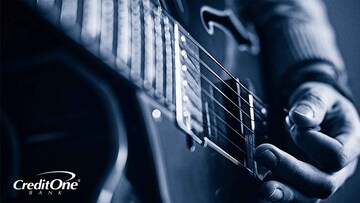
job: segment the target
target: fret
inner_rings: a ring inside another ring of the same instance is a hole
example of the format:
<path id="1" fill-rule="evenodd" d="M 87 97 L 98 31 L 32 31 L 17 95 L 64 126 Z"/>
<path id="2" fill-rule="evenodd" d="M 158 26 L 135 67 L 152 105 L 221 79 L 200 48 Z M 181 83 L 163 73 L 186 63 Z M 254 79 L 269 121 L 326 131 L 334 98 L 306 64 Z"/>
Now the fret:
<path id="1" fill-rule="evenodd" d="M 76 25 L 78 10 L 78 0 L 63 0 L 62 2 L 61 9 L 60 22 L 65 29 L 72 29 Z"/>
<path id="2" fill-rule="evenodd" d="M 113 53 L 114 30 L 114 14 L 115 16 L 114 9 L 114 4 L 113 0 L 102 0 L 101 5 L 101 23 L 100 42 L 99 51 L 101 56 L 106 59 L 107 58 L 111 57 Z"/>
<path id="3" fill-rule="evenodd" d="M 118 68 L 123 68 L 122 63 L 129 65 L 130 56 L 129 53 L 131 53 L 131 45 L 130 47 L 131 37 L 130 39 L 131 33 L 130 14 L 129 1 L 127 0 L 118 0 L 117 5 L 117 36 L 116 53 L 117 59 L 116 64 Z"/>
<path id="4" fill-rule="evenodd" d="M 48 11 L 52 9 L 53 8 L 55 4 L 55 0 L 36 0 L 37 6 L 39 8 L 44 11 Z"/>
<path id="5" fill-rule="evenodd" d="M 157 48 L 157 53 L 156 64 L 157 62 L 156 71 L 155 92 L 155 96 L 158 98 L 165 96 L 164 93 L 164 74 L 163 55 L 163 48 L 162 50 L 163 45 L 162 40 L 161 23 L 159 13 L 157 13 L 157 18 L 156 22 L 157 28 L 158 29 L 156 33 L 157 35 L 157 43 L 156 50 Z"/>
<path id="6" fill-rule="evenodd" d="M 144 0 L 143 3 L 143 16 L 144 24 L 145 46 L 145 62 L 144 67 L 144 88 L 148 90 L 152 88 L 153 88 L 153 82 L 155 78 L 155 66 L 157 69 L 159 64 L 155 64 L 156 57 L 155 54 L 155 47 L 154 36 L 155 32 L 154 27 L 154 22 L 153 17 L 151 14 L 151 12 L 153 8 L 150 7 L 150 1 L 148 0 Z M 158 68 L 162 69 L 162 66 Z"/>
<path id="7" fill-rule="evenodd" d="M 141 24 L 140 5 L 140 1 L 138 0 L 131 0 L 130 6 L 131 10 L 131 57 L 130 74 L 131 78 L 135 81 L 137 81 L 141 79 L 142 53 L 142 33 Z"/>
<path id="8" fill-rule="evenodd" d="M 174 97 L 173 90 L 174 92 L 173 83 L 173 55 L 171 33 L 169 20 L 165 15 L 163 19 L 163 23 L 165 46 L 165 59 L 166 79 L 166 102 L 168 105 L 173 103 L 174 99 Z M 160 8 L 159 11 L 160 13 Z"/>
<path id="9" fill-rule="evenodd" d="M 83 7 L 83 14 L 82 23 L 81 36 L 82 42 L 86 44 L 87 45 L 93 45 L 94 42 L 98 36 L 100 32 L 100 8 L 101 2 L 98 0 L 84 0 Z"/>
<path id="10" fill-rule="evenodd" d="M 164 74 L 162 73 L 165 68 L 164 63 L 165 56 L 164 50 L 163 33 L 163 29 L 161 21 L 161 10 L 159 7 L 155 8 L 153 6 L 154 16 L 154 20 L 155 40 L 155 95 L 163 95 L 163 92 L 159 91 L 158 89 L 164 90 L 164 87 L 158 87 L 162 85 L 158 84 L 158 83 L 157 79 L 161 78 L 161 83 L 163 83 L 163 80 Z"/>

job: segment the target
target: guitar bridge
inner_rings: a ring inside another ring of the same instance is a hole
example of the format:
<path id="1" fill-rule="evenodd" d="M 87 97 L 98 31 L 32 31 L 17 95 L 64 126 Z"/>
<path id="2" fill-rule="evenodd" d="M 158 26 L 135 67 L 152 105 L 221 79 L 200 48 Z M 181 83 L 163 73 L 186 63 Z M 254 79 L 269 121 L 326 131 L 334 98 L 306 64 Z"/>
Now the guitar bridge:
<path id="1" fill-rule="evenodd" d="M 179 30 L 181 29 L 178 24 L 174 24 L 174 45 L 175 77 L 176 118 L 178 126 L 194 139 L 197 143 L 202 144 L 203 122 L 200 76 L 200 66 L 197 59 L 198 57 L 198 52 L 197 48 L 186 41 L 186 36 Z"/>

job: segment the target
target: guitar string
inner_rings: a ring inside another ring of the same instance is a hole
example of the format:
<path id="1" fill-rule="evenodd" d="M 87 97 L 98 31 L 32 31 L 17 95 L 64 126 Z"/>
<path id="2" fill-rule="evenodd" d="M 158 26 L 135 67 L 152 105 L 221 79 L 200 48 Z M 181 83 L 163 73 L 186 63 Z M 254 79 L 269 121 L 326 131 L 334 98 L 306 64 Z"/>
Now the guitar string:
<path id="1" fill-rule="evenodd" d="M 182 33 L 184 32 L 180 29 L 179 32 L 183 34 L 181 35 L 185 37 L 188 39 L 197 47 L 204 53 L 223 71 L 234 80 L 235 80 L 237 84 L 238 84 L 248 93 L 253 96 L 255 100 L 256 100 L 264 106 L 267 106 L 262 102 L 263 101 L 259 98 L 249 90 L 239 81 L 224 67 L 209 53 L 208 53 L 206 49 L 201 46 L 198 42 L 191 37 L 188 37 L 186 33 Z"/>
<path id="2" fill-rule="evenodd" d="M 203 79 L 218 92 L 232 104 L 243 113 L 251 120 L 255 120 L 239 106 L 236 104 L 224 93 L 213 83 L 204 75 L 200 73 L 195 72 L 196 71 L 191 69 L 192 72 L 193 70 L 196 75 L 197 74 Z"/>
<path id="3" fill-rule="evenodd" d="M 225 139 L 234 146 L 238 149 L 239 149 L 241 153 L 245 155 L 247 154 L 240 146 L 236 144 L 228 138 L 224 132 L 220 131 L 212 125 L 208 126 L 206 124 L 206 127 L 210 127 L 213 130 L 220 134 L 220 137 L 218 138 L 223 138 Z M 209 139 L 215 143 L 216 144 L 223 149 L 221 146 L 218 145 L 222 145 L 216 142 L 218 141 L 212 140 L 209 136 L 208 139 Z"/>
<path id="4" fill-rule="evenodd" d="M 215 116 L 218 120 L 219 121 L 227 126 L 233 131 L 241 138 L 245 141 L 246 141 L 245 137 L 240 132 L 236 130 L 229 124 L 224 120 L 223 120 L 222 116 L 221 118 L 218 113 L 211 109 L 208 109 L 211 114 Z M 245 124 L 239 120 L 232 114 L 230 112 L 226 111 L 228 113 L 235 118 L 237 122 L 241 125 L 242 125 L 246 128 L 252 133 L 254 133 L 254 131 L 253 131 Z M 206 91 L 206 93 L 204 92 L 206 95 L 207 96 L 210 98 L 212 96 L 210 96 L 211 94 Z M 210 125 L 212 125 L 211 123 Z"/>
<path id="5" fill-rule="evenodd" d="M 219 76 L 214 72 L 200 59 L 200 62 L 215 76 L 232 91 L 242 100 L 250 107 L 250 104 L 240 95 L 224 81 L 222 80 L 220 76 Z M 212 83 L 209 83 L 209 81 L 207 81 L 211 86 L 215 87 L 216 90 L 220 93 L 228 100 L 234 105 L 241 111 L 249 118 L 252 120 L 254 120 L 253 118 L 240 107 L 237 105 L 231 100 L 220 90 Z M 257 114 L 262 116 L 262 115 L 256 107 L 253 107 L 253 108 Z M 213 59 L 208 53 L 204 50 L 204 53 L 209 56 L 209 58 Z M 251 94 L 241 83 L 240 85 L 250 94 Z M 191 40 L 195 45 L 199 45 L 198 44 L 194 42 L 195 41 L 191 39 Z M 191 55 L 195 54 L 194 53 L 186 48 L 187 50 L 191 52 Z M 202 78 L 207 77 L 202 74 L 201 73 Z M 184 33 L 180 30 L 180 31 L 183 35 L 184 37 Z M 193 55 L 192 58 L 196 60 L 196 59 Z M 203 49 L 202 47 L 199 47 L 202 51 Z M 217 63 L 217 61 L 213 61 L 216 63 Z M 169 20 L 173 21 L 172 19 Z M 195 91 L 194 91 L 195 93 L 197 92 Z M 189 37 L 188 39 L 190 39 Z M 184 48 L 183 46 L 182 48 Z"/>
<path id="6" fill-rule="evenodd" d="M 264 125 L 263 122 L 261 122 L 255 119 L 252 119 L 249 114 L 244 111 L 241 107 L 237 105 L 229 98 L 219 89 L 217 88 L 215 84 L 208 79 L 205 75 L 201 73 L 197 73 L 195 70 L 189 69 L 190 70 L 195 72 L 193 73 L 200 75 L 200 77 L 204 79 L 205 83 L 206 82 L 213 87 L 229 101 L 238 109 L 244 113 L 247 117 L 259 124 Z M 264 115 L 261 113 L 260 113 L 258 109 L 257 110 L 255 106 L 253 108 L 255 111 L 256 115 L 257 115 L 262 119 L 264 120 Z M 235 93 L 235 90 L 232 89 L 234 93 Z M 196 84 L 194 85 L 198 85 L 198 86 L 200 85 Z M 245 99 L 244 102 L 246 102 Z M 239 96 L 238 93 L 237 95 Z M 230 86 L 229 88 L 231 88 Z"/>
<path id="7" fill-rule="evenodd" d="M 265 126 L 264 122 L 259 121 L 259 120 L 254 118 L 254 119 L 250 117 L 247 113 L 232 101 L 225 95 L 223 95 L 225 99 L 226 98 L 229 101 L 238 109 L 243 113 L 247 116 L 246 117 L 258 124 L 263 125 L 261 126 Z M 216 86 L 213 86 L 213 82 L 212 84 L 207 77 L 206 79 L 206 76 L 202 75 L 201 76 L 205 81 L 206 82 L 212 86 L 219 91 Z M 216 100 L 215 96 L 214 99 L 215 100 Z M 204 88 L 203 91 L 205 91 Z M 264 118 L 259 118 L 262 119 Z"/>
<path id="8" fill-rule="evenodd" d="M 224 149 L 217 144 L 219 143 L 215 143 L 214 140 L 209 139 L 217 145 L 223 150 L 234 158 L 235 158 L 238 163 L 243 167 L 249 170 L 253 173 L 253 171 L 251 171 L 251 169 L 247 167 L 244 163 L 239 161 L 237 158 L 233 157 L 233 155 L 228 152 Z M 242 150 L 235 144 L 230 141 L 231 140 L 228 140 L 229 142 L 230 143 L 236 147 L 237 148 L 239 148 L 240 152 L 245 155 L 247 154 Z M 248 158 L 256 162 L 254 159 L 249 156 L 245 156 Z M 224 134 L 222 137 L 226 138 L 226 137 Z M 211 129 L 211 126 L 210 127 Z M 245 162 L 245 159 L 244 160 Z"/>
<path id="9" fill-rule="evenodd" d="M 208 83 L 212 86 L 216 88 L 216 90 L 223 94 L 223 96 L 231 102 L 241 111 L 251 120 L 253 120 L 245 111 L 238 106 L 232 101 L 224 94 L 211 82 L 205 81 Z M 215 102 L 219 102 L 220 103 L 215 97 L 212 97 Z M 205 78 L 207 77 L 202 74 L 198 74 L 202 77 L 206 77 Z M 200 85 L 196 83 L 193 84 L 196 85 L 198 87 L 200 87 Z M 191 77 L 195 77 L 190 73 L 190 71 L 188 71 L 190 74 Z M 191 86 L 190 88 L 194 91 L 195 91 Z M 207 91 L 204 89 L 202 89 L 202 91 Z M 199 73 L 194 73 L 197 74 Z"/>
<path id="10" fill-rule="evenodd" d="M 249 127 L 240 120 L 233 115 L 227 108 L 222 105 L 221 104 L 215 97 L 211 96 L 211 94 L 207 91 L 205 89 L 201 90 L 204 91 L 205 95 L 208 97 L 218 105 L 221 107 L 228 113 L 233 117 L 238 120 L 240 124 L 244 125 L 247 129 L 251 131 L 250 127 Z M 234 103 L 233 103 L 236 107 L 246 115 L 250 120 L 254 121 L 258 124 L 265 126 L 264 123 L 259 121 L 255 119 L 255 120 L 250 117 L 246 112 Z M 211 81 L 205 81 L 208 82 L 210 85 L 215 86 Z M 207 78 L 209 80 L 205 75 L 201 74 L 201 76 Z M 230 98 L 229 98 L 224 95 L 229 101 L 231 101 Z M 195 86 L 196 84 L 199 88 L 199 85 L 195 83 Z M 221 94 L 222 92 L 218 90 Z M 193 88 L 192 90 L 194 91 Z M 192 71 L 194 71 L 193 69 Z M 198 74 L 197 72 L 196 74 Z"/>
<path id="11" fill-rule="evenodd" d="M 209 127 L 218 133 L 220 133 L 220 137 L 218 138 L 224 138 L 231 144 L 236 148 L 239 149 L 239 150 L 242 154 L 247 155 L 247 152 L 243 151 L 245 150 L 240 147 L 240 146 L 236 144 L 228 138 L 227 137 L 224 132 L 220 131 L 212 125 L 209 126 Z M 209 139 L 217 145 L 222 149 L 225 151 L 227 151 L 223 148 L 225 147 L 219 146 L 222 144 L 216 143 L 216 141 L 211 139 L 211 138 L 208 137 L 208 139 Z M 251 156 L 247 157 L 248 158 L 256 162 Z M 231 155 L 230 151 L 229 153 L 228 151 L 227 153 Z M 206 127 L 208 127 L 207 124 Z M 252 145 L 252 146 L 256 147 L 253 145 Z M 247 168 L 246 165 L 245 167 Z M 237 161 L 239 161 L 238 159 Z"/>
<path id="12" fill-rule="evenodd" d="M 239 136 L 246 142 L 246 140 L 244 136 L 245 135 L 243 135 L 239 132 L 236 130 L 231 126 L 224 120 L 219 116 L 218 115 L 216 112 L 210 109 L 209 108 L 209 112 L 211 112 L 213 116 L 214 115 L 218 120 L 216 121 L 219 121 L 227 126 L 234 132 Z M 255 145 L 253 145 L 250 143 L 253 147 Z M 215 127 L 217 127 L 216 125 Z"/>
<path id="13" fill-rule="evenodd" d="M 202 77 L 205 81 L 206 82 L 213 87 L 220 93 L 229 101 L 248 118 L 253 121 L 257 123 L 257 124 L 264 125 L 264 123 L 257 120 L 253 118 L 251 118 L 249 114 L 244 111 L 241 107 L 237 105 L 229 98 L 220 90 L 204 75 L 200 73 L 201 79 Z M 190 88 L 194 91 L 195 91 L 191 86 Z M 213 97 L 214 99 L 212 100 L 218 100 L 214 97 Z M 195 83 L 195 86 L 196 84 L 199 88 L 199 85 Z M 195 72 L 195 74 L 199 74 L 197 73 Z M 192 75 L 191 72 L 190 75 Z M 205 91 L 204 88 L 203 91 Z M 260 118 L 262 116 L 261 114 Z M 193 69 L 192 71 L 194 71 Z"/>
<path id="14" fill-rule="evenodd" d="M 234 129 L 232 128 L 234 127 L 230 127 L 228 123 L 227 125 L 227 122 L 222 119 L 216 112 L 211 109 L 209 109 L 209 113 L 210 112 L 218 119 L 224 124 L 226 125 L 237 134 L 241 138 L 247 143 L 253 146 L 254 147 L 256 147 L 252 144 L 247 142 L 244 136 L 245 135 L 243 135 L 239 132 Z M 236 120 L 237 121 L 246 128 L 252 133 L 254 134 L 254 131 L 253 131 L 246 125 L 239 120 L 235 117 L 234 116 L 234 115 L 229 112 L 226 112 L 233 116 Z M 213 126 L 212 124 L 209 125 Z M 208 94 L 207 96 L 209 96 Z"/>
<path id="15" fill-rule="evenodd" d="M 224 67 L 203 47 L 199 44 L 196 40 L 189 36 L 189 35 L 185 30 L 185 34 L 181 26 L 179 26 L 179 31 L 182 35 L 183 36 L 190 40 L 193 44 L 209 57 L 217 66 L 221 68 L 222 72 L 223 71 L 229 76 L 236 81 L 236 83 L 240 85 L 245 91 L 254 97 L 254 99 L 258 101 L 261 105 L 265 107 L 266 105 L 264 102 L 249 90 L 239 81 L 228 71 L 227 71 L 225 67 Z M 173 25 L 175 24 L 179 25 L 175 19 L 168 13 L 164 10 L 162 10 L 163 15 L 171 21 Z"/>
<path id="16" fill-rule="evenodd" d="M 221 82 L 224 84 L 231 90 L 242 100 L 248 105 L 250 106 L 250 105 L 247 100 L 240 95 L 239 95 L 237 91 L 236 91 L 231 87 L 215 72 L 201 59 L 199 58 L 198 60 L 196 54 L 191 50 L 181 45 L 179 46 L 188 52 L 186 53 L 190 53 L 190 56 L 195 60 L 205 67 L 208 71 L 209 72 L 214 76 Z M 193 63 L 192 60 L 191 62 Z"/>
<path id="17" fill-rule="evenodd" d="M 249 168 L 244 165 L 243 163 L 238 161 L 241 166 L 247 169 L 253 174 L 254 174 L 254 171 L 253 171 Z M 169 19 L 174 23 L 175 21 L 169 14 Z M 251 94 L 250 91 L 248 91 L 241 83 L 240 86 L 241 86 L 250 94 Z M 245 103 L 247 103 L 247 101 L 242 98 Z M 260 101 L 259 99 L 259 103 L 262 104 L 264 104 Z M 257 97 L 253 95 L 256 100 L 257 98 Z M 225 134 L 223 137 L 226 139 L 226 138 Z M 240 82 L 236 80 L 238 84 Z M 231 142 L 231 141 L 229 142 L 233 144 L 235 144 Z M 207 53 L 206 51 L 207 55 L 210 55 Z M 163 13 L 167 14 L 166 12 Z M 239 94 L 238 97 L 239 95 L 241 99 L 241 97 Z M 237 145 L 234 146 L 238 147 Z M 232 89 L 231 86 L 230 89 Z M 260 115 L 262 115 L 261 112 Z M 250 159 L 252 158 L 250 157 L 249 157 Z M 223 80 L 222 82 L 224 82 Z M 254 109 L 256 109 L 255 107 Z M 212 127 L 211 125 L 210 127 Z"/>
<path id="18" fill-rule="evenodd" d="M 222 105 L 220 103 L 217 99 L 212 96 L 211 95 L 208 91 L 204 90 L 203 95 L 204 95 L 208 97 L 212 100 L 216 102 L 218 106 L 219 105 L 222 108 L 229 114 L 238 121 L 239 124 L 245 126 L 250 132 L 254 133 L 249 127 L 235 116 L 228 110 Z M 217 117 L 222 123 L 226 125 L 238 135 L 243 139 L 245 140 L 245 139 L 241 133 L 237 131 L 219 116 L 217 112 L 216 112 L 211 109 L 209 109 L 213 115 Z M 258 123 L 260 123 L 259 121 Z"/>
<path id="19" fill-rule="evenodd" d="M 214 126 L 210 124 L 210 128 L 214 130 L 215 127 L 217 130 L 217 132 L 219 132 L 223 138 L 227 140 L 244 154 L 246 155 L 246 153 L 242 150 L 240 146 L 237 145 L 227 138 L 227 136 L 221 131 Z M 254 133 L 248 126 L 243 123 L 238 119 L 219 103 L 217 102 L 215 102 L 219 105 L 228 113 L 233 117 L 241 124 L 245 126 L 250 132 Z M 250 106 L 250 104 L 241 96 L 235 91 L 226 83 L 219 77 L 219 80 L 226 85 L 230 89 L 248 105 Z M 224 120 L 220 119 L 220 121 L 227 125 L 246 142 L 246 139 L 237 131 L 228 125 Z M 252 171 L 242 163 L 243 162 L 238 161 L 241 166 L 251 171 L 252 174 L 254 172 Z M 239 84 L 242 88 L 246 90 L 250 95 L 252 93 L 246 89 L 242 84 Z M 211 110 L 210 111 L 219 118 L 221 118 L 221 117 Z M 234 105 L 242 111 L 243 111 L 239 106 L 234 103 Z M 255 107 L 254 108 L 258 114 L 262 115 Z M 207 81 L 208 84 L 215 86 L 211 81 L 211 84 L 209 83 L 210 81 Z M 251 119 L 249 115 L 244 112 L 248 118 L 249 117 Z M 200 73 L 202 77 L 206 77 L 206 76 Z M 234 77 L 233 79 L 238 83 L 239 83 Z M 213 97 L 211 98 L 216 101 L 218 101 Z M 220 92 L 218 89 L 216 90 L 223 94 L 221 90 Z M 228 100 L 232 102 L 228 97 L 226 97 Z M 209 94 L 206 96 L 212 96 L 206 91 Z M 261 100 L 259 103 L 263 104 L 262 103 Z M 249 158 L 253 160 L 251 157 L 247 157 Z M 205 53 L 208 55 L 208 54 L 206 51 Z M 204 63 L 203 61 L 200 62 Z M 172 20 L 172 18 L 169 19 Z M 257 96 L 253 97 L 256 98 L 256 97 Z"/>
<path id="20" fill-rule="evenodd" d="M 211 99 L 214 100 L 215 103 L 223 109 L 232 117 L 239 122 L 239 124 L 243 125 L 245 127 L 252 133 L 254 133 L 253 130 L 240 120 L 234 115 L 225 107 L 220 103 L 212 96 L 211 95 L 210 93 L 205 90 L 203 90 L 203 93 Z"/>
<path id="21" fill-rule="evenodd" d="M 239 164 L 246 169 L 249 170 L 250 173 L 253 174 L 254 174 L 254 171 L 253 171 L 249 168 L 244 165 L 243 163 L 238 161 Z M 169 19 L 173 22 L 175 21 L 169 14 Z M 235 92 L 238 96 L 240 96 L 240 99 L 241 97 L 246 103 L 247 101 L 243 99 L 242 97 Z M 263 104 L 261 101 L 259 103 Z M 250 156 L 249 158 L 253 160 Z M 249 91 L 247 92 L 251 94 Z M 167 14 L 166 11 L 165 14 Z M 215 127 L 214 125 L 213 129 Z M 227 138 L 224 136 L 223 136 L 223 137 Z M 226 82 L 225 84 L 227 85 Z M 210 128 L 212 127 L 211 125 Z M 223 80 L 222 82 L 224 82 Z M 230 89 L 232 89 L 231 87 Z"/>
<path id="22" fill-rule="evenodd" d="M 200 75 L 203 79 L 207 78 L 206 82 L 210 85 L 212 86 L 228 100 L 248 117 L 249 119 L 254 120 L 254 119 L 250 117 L 247 113 L 232 101 L 220 90 L 204 75 L 200 73 L 202 75 Z M 232 91 L 249 106 L 251 106 L 250 105 L 247 100 L 246 100 L 240 95 L 224 81 L 222 80 L 220 76 L 219 76 L 208 67 L 206 63 L 201 60 L 202 61 L 197 61 L 203 64 L 208 70 L 211 70 L 211 73 L 215 76 Z M 213 100 L 220 106 L 230 115 L 241 124 L 251 132 L 254 133 L 250 128 L 236 117 L 227 109 L 222 105 L 213 97 L 206 91 L 207 96 L 212 97 Z M 220 66 L 218 67 L 224 68 L 215 60 L 200 46 L 191 39 L 193 42 L 195 44 L 211 59 L 216 63 Z M 250 94 L 251 94 L 251 92 L 234 78 L 230 74 L 229 76 L 231 77 L 245 90 Z M 231 127 L 230 129 L 231 129 L 243 139 L 245 140 L 245 138 L 237 131 Z M 262 115 L 255 107 L 254 108 L 259 115 Z M 216 112 L 211 112 L 216 115 L 219 120 L 220 116 L 215 114 L 217 113 Z M 221 119 L 222 122 L 230 127 L 225 121 Z M 193 55 L 192 58 L 196 60 L 196 59 Z M 224 70 L 228 75 L 229 73 Z M 223 137 L 227 139 L 225 136 Z M 195 70 L 190 69 L 193 71 Z"/>
<path id="23" fill-rule="evenodd" d="M 191 58 L 192 58 L 198 62 L 203 66 L 213 75 L 221 82 L 226 85 L 227 88 L 237 95 L 237 97 L 241 99 L 246 105 L 250 106 L 249 102 L 244 98 L 236 91 L 230 86 L 218 75 L 201 59 L 197 59 L 197 58 L 194 53 L 190 50 L 188 48 L 184 47 L 190 54 Z M 253 108 L 254 108 L 255 112 L 259 115 L 263 116 L 263 113 L 261 113 L 261 110 L 257 109 L 255 105 Z M 192 60 L 191 62 L 193 63 Z M 205 74 L 204 76 L 206 77 Z M 196 71 L 195 69 L 194 71 Z M 197 74 L 199 74 L 198 72 Z M 202 74 L 201 72 L 200 74 Z"/>
<path id="24" fill-rule="evenodd" d="M 239 132 L 235 130 L 235 128 L 229 124 L 222 118 L 221 118 L 215 110 L 209 109 L 208 109 L 210 113 L 210 110 L 212 114 L 224 124 L 228 126 L 230 128 L 237 134 L 242 138 L 245 139 L 242 134 L 242 133 Z M 263 133 L 265 133 L 265 130 L 261 128 L 257 128 L 257 131 L 259 131 Z"/>

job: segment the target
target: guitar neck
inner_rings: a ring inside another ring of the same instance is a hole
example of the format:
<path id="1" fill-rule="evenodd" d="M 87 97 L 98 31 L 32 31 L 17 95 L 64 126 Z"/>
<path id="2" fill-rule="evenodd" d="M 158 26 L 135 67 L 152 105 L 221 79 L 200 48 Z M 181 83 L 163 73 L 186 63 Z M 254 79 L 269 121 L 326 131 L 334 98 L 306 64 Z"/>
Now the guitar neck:
<path id="1" fill-rule="evenodd" d="M 81 0 L 34 0 L 32 1 L 25 1 L 37 10 L 50 22 L 105 63 L 156 100 L 166 108 L 175 113 L 178 126 L 187 134 L 200 144 L 210 147 L 227 158 L 235 164 L 244 167 L 253 175 L 257 174 L 256 164 L 253 158 L 256 131 L 263 131 L 262 135 L 266 133 L 266 109 L 264 104 L 241 83 L 235 78 L 187 33 L 171 16 L 148 0 Z M 230 78 L 225 81 L 217 73 L 223 71 Z"/>

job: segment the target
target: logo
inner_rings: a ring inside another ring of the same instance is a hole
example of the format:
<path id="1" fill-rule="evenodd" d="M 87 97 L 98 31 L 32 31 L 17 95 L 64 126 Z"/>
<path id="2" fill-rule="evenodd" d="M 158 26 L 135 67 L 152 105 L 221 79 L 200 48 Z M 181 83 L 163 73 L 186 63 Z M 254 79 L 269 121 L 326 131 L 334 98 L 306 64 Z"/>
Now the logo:
<path id="1" fill-rule="evenodd" d="M 75 173 L 68 171 L 48 171 L 50 172 L 45 172 L 37 174 L 36 176 L 41 178 L 36 181 L 27 181 L 20 179 L 15 181 L 13 185 L 13 189 L 20 191 L 28 191 L 30 196 L 35 194 L 40 195 L 46 194 L 51 195 L 56 194 L 61 195 L 63 191 L 73 191 L 77 189 L 79 185 L 80 179 L 76 180 L 75 179 L 76 176 Z"/>

